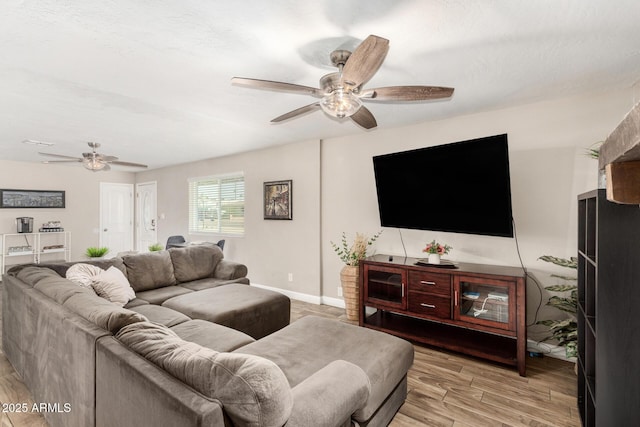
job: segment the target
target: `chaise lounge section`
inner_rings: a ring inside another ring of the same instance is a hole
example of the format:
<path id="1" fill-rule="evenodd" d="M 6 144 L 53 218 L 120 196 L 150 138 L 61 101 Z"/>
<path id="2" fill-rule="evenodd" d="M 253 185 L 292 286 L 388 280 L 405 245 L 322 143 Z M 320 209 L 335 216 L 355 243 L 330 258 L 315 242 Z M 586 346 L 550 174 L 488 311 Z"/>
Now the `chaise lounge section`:
<path id="1" fill-rule="evenodd" d="M 413 347 L 408 342 L 386 334 L 310 315 L 289 325 L 289 299 L 280 294 L 249 286 L 245 267 L 223 260 L 218 248 L 175 248 L 160 254 L 139 254 L 97 263 L 104 267 L 115 266 L 127 277 L 137 296 L 123 308 L 62 277 L 72 265 L 22 266 L 3 276 L 3 350 L 37 401 L 68 403 L 72 411 L 43 414 L 51 426 L 242 426 L 306 426 L 387 425 L 406 397 L 406 374 L 413 361 Z M 219 258 L 215 266 L 210 266 L 211 257 Z M 166 261 L 170 257 L 173 277 Z"/>

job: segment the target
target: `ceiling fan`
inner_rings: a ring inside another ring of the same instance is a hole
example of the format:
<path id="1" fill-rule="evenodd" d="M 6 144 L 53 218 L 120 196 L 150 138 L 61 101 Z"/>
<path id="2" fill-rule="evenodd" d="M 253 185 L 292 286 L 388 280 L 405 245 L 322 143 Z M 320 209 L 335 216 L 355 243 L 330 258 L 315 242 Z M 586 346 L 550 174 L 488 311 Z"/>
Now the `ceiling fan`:
<path id="1" fill-rule="evenodd" d="M 119 161 L 117 157 L 113 156 L 102 155 L 96 151 L 100 144 L 93 142 L 88 142 L 89 148 L 90 146 L 93 151 L 82 153 L 82 158 L 63 155 L 39 152 L 40 155 L 48 156 L 65 159 L 67 160 L 47 160 L 42 162 L 46 164 L 56 163 L 81 162 L 83 166 L 87 169 L 95 172 L 100 171 L 106 171 L 110 170 L 110 164 L 124 166 L 147 168 L 147 165 L 135 163 Z"/>
<path id="2" fill-rule="evenodd" d="M 320 99 L 313 103 L 299 108 L 274 118 L 271 122 L 280 122 L 319 109 L 332 116 L 340 119 L 348 117 L 363 128 L 370 129 L 377 126 L 376 120 L 371 112 L 363 105 L 362 101 L 370 100 L 399 102 L 406 101 L 420 101 L 447 98 L 453 95 L 454 88 L 431 86 L 393 86 L 363 90 L 362 85 L 370 80 L 380 67 L 389 49 L 389 40 L 371 34 L 352 52 L 345 50 L 335 50 L 330 55 L 331 63 L 338 68 L 338 72 L 327 74 L 320 79 L 320 88 L 306 86 L 283 82 L 237 77 L 232 77 L 232 84 L 268 90 L 285 91 L 313 96 Z"/>

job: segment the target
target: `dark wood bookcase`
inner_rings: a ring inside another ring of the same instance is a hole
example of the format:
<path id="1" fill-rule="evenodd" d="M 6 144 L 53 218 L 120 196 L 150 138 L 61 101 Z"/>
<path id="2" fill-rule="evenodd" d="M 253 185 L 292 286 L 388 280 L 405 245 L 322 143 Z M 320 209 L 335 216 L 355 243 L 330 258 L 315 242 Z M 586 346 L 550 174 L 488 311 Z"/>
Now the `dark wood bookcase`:
<path id="1" fill-rule="evenodd" d="M 359 325 L 387 332 L 414 341 L 444 348 L 510 365 L 516 366 L 520 375 L 525 375 L 526 331 L 526 301 L 525 274 L 521 268 L 464 263 L 456 264 L 457 268 L 417 265 L 418 259 L 375 254 L 360 263 L 360 306 Z"/>
<path id="2" fill-rule="evenodd" d="M 584 427 L 637 425 L 640 414 L 640 312 L 640 207 L 636 205 L 624 205 L 606 201 L 606 190 L 596 190 L 578 196 L 578 390 L 578 406 Z"/>

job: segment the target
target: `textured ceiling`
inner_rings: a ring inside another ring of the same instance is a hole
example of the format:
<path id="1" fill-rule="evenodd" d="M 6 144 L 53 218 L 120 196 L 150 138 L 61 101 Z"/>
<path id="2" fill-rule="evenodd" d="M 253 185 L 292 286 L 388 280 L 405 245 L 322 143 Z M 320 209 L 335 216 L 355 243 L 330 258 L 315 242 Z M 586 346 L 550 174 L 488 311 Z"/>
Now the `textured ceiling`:
<path id="1" fill-rule="evenodd" d="M 350 121 L 331 119 L 320 110 L 279 124 L 270 124 L 272 118 L 315 101 L 309 96 L 231 86 L 230 77 L 239 76 L 289 82 L 317 87 L 320 76 L 336 70 L 329 63 L 329 53 L 338 47 L 352 49 L 371 33 L 390 39 L 390 50 L 383 65 L 365 87 L 419 84 L 456 87 L 451 100 L 398 104 L 368 102 L 380 129 L 527 103 L 586 91 L 631 87 L 640 77 L 640 3 L 636 0 L 528 0 L 366 0 L 254 0 L 248 1 L 154 0 L 2 0 L 0 10 L 0 160 L 43 161 L 38 150 L 74 156 L 88 150 L 87 140 L 102 143 L 101 152 L 154 168 L 290 142 L 367 132 Z M 54 142 L 53 147 L 40 147 L 21 143 L 26 139 Z"/>

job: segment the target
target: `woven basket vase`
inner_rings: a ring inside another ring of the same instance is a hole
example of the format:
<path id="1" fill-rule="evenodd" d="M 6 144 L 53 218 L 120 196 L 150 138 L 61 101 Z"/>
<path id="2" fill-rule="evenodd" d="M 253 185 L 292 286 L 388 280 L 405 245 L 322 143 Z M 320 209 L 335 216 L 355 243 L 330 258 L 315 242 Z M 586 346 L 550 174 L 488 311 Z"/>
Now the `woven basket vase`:
<path id="1" fill-rule="evenodd" d="M 345 303 L 346 314 L 348 320 L 357 321 L 359 320 L 360 297 L 359 292 L 359 266 L 353 266 L 345 265 L 341 270 L 340 274 L 343 296 Z"/>

